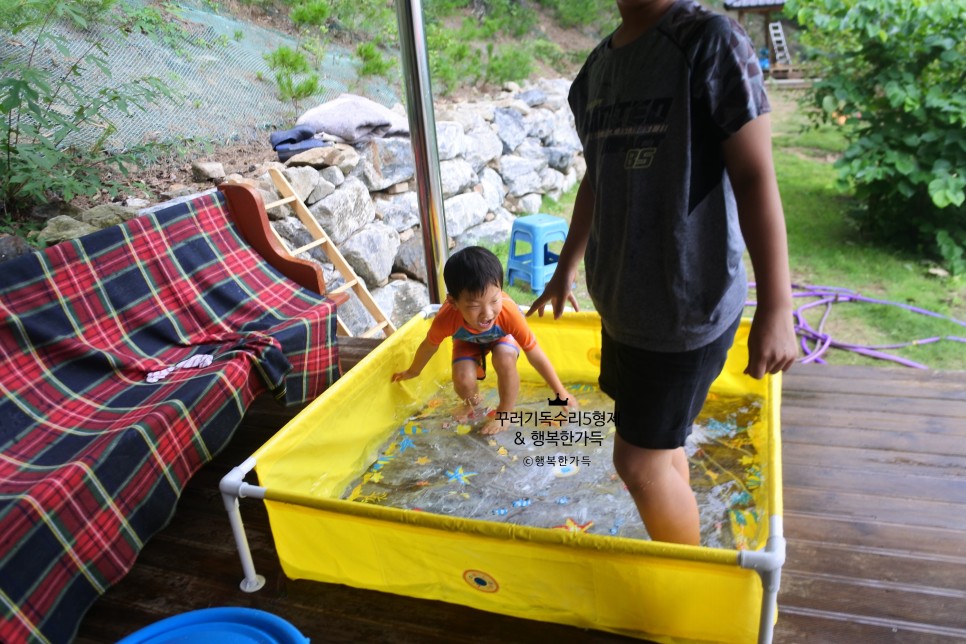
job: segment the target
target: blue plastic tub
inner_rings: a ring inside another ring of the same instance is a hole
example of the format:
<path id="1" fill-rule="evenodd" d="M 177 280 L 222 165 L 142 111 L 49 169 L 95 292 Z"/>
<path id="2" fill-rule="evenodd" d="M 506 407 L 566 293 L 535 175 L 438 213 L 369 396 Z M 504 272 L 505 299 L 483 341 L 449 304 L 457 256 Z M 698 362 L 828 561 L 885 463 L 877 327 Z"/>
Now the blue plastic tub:
<path id="1" fill-rule="evenodd" d="M 306 644 L 310 641 L 287 621 L 273 614 L 256 609 L 235 607 L 224 607 L 197 610 L 161 620 L 122 639 L 118 644 L 163 644 L 167 643 L 190 644 L 217 644 L 221 643 L 242 644 Z"/>

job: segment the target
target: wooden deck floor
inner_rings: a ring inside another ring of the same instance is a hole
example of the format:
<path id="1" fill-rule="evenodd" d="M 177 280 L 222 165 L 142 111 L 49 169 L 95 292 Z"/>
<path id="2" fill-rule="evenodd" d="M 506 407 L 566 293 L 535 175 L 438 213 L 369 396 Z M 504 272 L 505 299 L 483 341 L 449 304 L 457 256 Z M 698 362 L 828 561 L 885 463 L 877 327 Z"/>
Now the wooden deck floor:
<path id="1" fill-rule="evenodd" d="M 789 550 L 781 585 L 776 643 L 938 643 L 966 641 L 966 373 L 928 372 L 874 368 L 799 366 L 785 376 L 783 414 L 785 522 Z M 111 642 L 164 617 L 199 608 L 228 605 L 257 607 L 285 617 L 314 642 L 637 642 L 617 635 L 507 617 L 459 606 L 322 583 L 287 580 L 280 571 L 262 503 L 243 500 L 242 512 L 257 569 L 269 579 L 264 589 L 252 595 L 240 591 L 241 570 L 217 486 L 221 476 L 248 456 L 293 414 L 267 401 L 256 402 L 229 447 L 191 481 L 169 526 L 148 543 L 130 574 L 93 605 L 80 628 L 77 643 Z"/>

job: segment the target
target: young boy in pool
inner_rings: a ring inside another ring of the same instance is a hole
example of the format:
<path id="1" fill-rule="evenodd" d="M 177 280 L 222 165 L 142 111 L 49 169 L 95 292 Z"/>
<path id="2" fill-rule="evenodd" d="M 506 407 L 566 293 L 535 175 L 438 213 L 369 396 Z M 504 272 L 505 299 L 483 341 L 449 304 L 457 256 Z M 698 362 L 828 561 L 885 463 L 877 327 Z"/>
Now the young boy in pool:
<path id="1" fill-rule="evenodd" d="M 521 349 L 529 362 L 548 384 L 553 394 L 568 402 L 568 410 L 576 409 L 575 399 L 565 390 L 548 358 L 539 345 L 517 305 L 503 291 L 503 268 L 498 258 L 491 252 L 481 247 L 473 246 L 457 251 L 447 261 L 444 267 L 444 280 L 447 290 L 447 297 L 434 318 L 426 337 L 417 349 L 409 369 L 392 375 L 393 383 L 418 376 L 446 337 L 453 336 L 452 371 L 454 388 L 463 404 L 455 416 L 460 420 L 471 418 L 482 401 L 476 381 L 485 378 L 486 355 L 491 353 L 491 361 L 497 375 L 499 398 L 498 407 L 490 412 L 481 433 L 490 435 L 504 429 L 497 415 L 512 412 L 518 395 L 520 379 L 516 364 Z"/>
<path id="2" fill-rule="evenodd" d="M 558 317 L 566 300 L 577 306 L 571 288 L 580 260 L 584 256 L 588 291 L 603 324 L 599 386 L 613 399 L 617 430 L 613 455 L 615 469 L 628 488 L 652 539 L 689 544 L 699 543 L 699 513 L 689 479 L 689 465 L 683 447 L 715 377 L 720 373 L 740 320 L 748 289 L 742 255 L 746 244 L 757 281 L 757 304 L 749 336 L 747 373 L 756 379 L 788 369 L 797 356 L 784 217 L 771 156 L 770 109 L 755 51 L 743 30 L 731 19 L 709 11 L 694 0 L 616 0 L 622 24 L 593 50 L 572 84 L 569 98 L 588 167 L 577 193 L 570 228 L 553 277 L 528 312 L 541 311 L 548 301 Z"/>

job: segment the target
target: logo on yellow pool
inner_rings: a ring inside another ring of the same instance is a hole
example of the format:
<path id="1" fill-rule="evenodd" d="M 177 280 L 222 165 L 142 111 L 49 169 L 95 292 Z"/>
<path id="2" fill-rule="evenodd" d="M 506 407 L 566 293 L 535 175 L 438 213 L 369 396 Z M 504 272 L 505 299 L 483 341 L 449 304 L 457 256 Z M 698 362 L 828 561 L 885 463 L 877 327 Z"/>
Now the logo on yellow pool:
<path id="1" fill-rule="evenodd" d="M 587 351 L 587 358 L 589 362 L 595 366 L 599 366 L 601 361 L 600 351 L 600 347 L 593 347 Z"/>
<path id="2" fill-rule="evenodd" d="M 493 577 L 482 571 L 470 569 L 465 571 L 463 574 L 464 581 L 474 588 L 482 592 L 491 593 L 496 593 L 499 589 L 499 585 Z"/>

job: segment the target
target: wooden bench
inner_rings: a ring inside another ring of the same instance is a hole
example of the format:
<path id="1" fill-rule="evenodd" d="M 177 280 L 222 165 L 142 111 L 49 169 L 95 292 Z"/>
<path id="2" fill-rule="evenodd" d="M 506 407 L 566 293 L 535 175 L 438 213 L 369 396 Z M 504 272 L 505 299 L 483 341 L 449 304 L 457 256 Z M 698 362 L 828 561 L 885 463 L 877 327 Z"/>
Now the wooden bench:
<path id="1" fill-rule="evenodd" d="M 105 590 L 126 575 L 146 541 L 169 522 L 187 480 L 226 445 L 253 399 L 266 390 L 282 403 L 298 405 L 317 396 L 340 376 L 336 338 L 336 301 L 324 296 L 324 283 L 319 265 L 290 257 L 270 229 L 260 196 L 249 186 L 226 184 L 211 192 L 87 236 L 0 264 L 0 347 L 3 357 L 0 408 L 0 642 L 71 641 L 86 610 Z"/>

